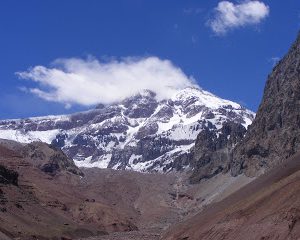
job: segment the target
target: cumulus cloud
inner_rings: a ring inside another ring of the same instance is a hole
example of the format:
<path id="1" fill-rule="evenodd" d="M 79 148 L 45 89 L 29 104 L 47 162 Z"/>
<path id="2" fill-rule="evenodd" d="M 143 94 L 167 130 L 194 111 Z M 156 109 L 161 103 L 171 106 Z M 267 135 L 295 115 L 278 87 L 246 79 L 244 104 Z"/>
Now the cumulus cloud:
<path id="1" fill-rule="evenodd" d="M 237 4 L 227 1 L 223 1 L 219 2 L 217 7 L 215 8 L 215 12 L 213 17 L 208 22 L 208 24 L 215 33 L 219 35 L 223 35 L 227 33 L 231 29 L 237 28 L 249 25 L 254 25 L 259 23 L 265 18 L 269 15 L 269 6 L 260 1 L 251 1 L 247 0 Z"/>
<path id="2" fill-rule="evenodd" d="M 175 66 L 168 60 L 162 60 L 156 57 L 138 58 L 129 58 L 119 60 L 103 61 L 92 58 L 85 60 L 76 58 L 64 59 L 59 59 L 53 62 L 51 67 L 37 66 L 31 68 L 24 72 L 18 72 L 17 74 L 20 78 L 33 81 L 35 86 L 26 90 L 48 101 L 52 101 L 62 103 L 69 107 L 72 104 L 78 104 L 87 106 L 99 103 L 108 104 L 114 103 L 139 92 L 142 90 L 147 89 L 154 91 L 157 95 L 157 99 L 164 99 L 170 97 L 176 90 L 195 85 L 193 78 L 186 76 L 181 69 Z"/>

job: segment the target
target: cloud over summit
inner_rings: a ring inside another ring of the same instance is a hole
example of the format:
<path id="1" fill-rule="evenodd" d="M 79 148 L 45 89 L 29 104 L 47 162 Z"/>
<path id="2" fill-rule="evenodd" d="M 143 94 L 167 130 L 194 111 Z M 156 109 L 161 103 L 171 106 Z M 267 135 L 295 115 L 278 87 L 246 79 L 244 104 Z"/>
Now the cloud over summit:
<path id="1" fill-rule="evenodd" d="M 63 59 L 59 59 L 53 62 L 52 67 L 38 66 L 31 68 L 24 72 L 18 72 L 17 74 L 20 78 L 29 80 L 34 82 L 36 86 L 26 89 L 30 92 L 45 100 L 62 103 L 69 107 L 71 103 L 88 106 L 99 103 L 110 104 L 121 100 L 139 92 L 142 90 L 147 89 L 154 91 L 157 95 L 158 100 L 170 97 L 176 90 L 191 86 L 195 86 L 194 80 L 186 76 L 181 69 L 173 65 L 171 61 L 167 60 L 162 60 L 156 57 L 138 58 L 129 58 L 105 62 L 92 58 L 85 60 L 77 58 Z"/>
<path id="2" fill-rule="evenodd" d="M 269 6 L 260 1 L 255 1 L 247 0 L 237 4 L 227 1 L 223 1 L 219 2 L 215 10 L 214 16 L 208 21 L 208 24 L 211 28 L 216 34 L 221 35 L 227 33 L 229 30 L 249 25 L 259 24 L 261 21 L 269 15 Z"/>

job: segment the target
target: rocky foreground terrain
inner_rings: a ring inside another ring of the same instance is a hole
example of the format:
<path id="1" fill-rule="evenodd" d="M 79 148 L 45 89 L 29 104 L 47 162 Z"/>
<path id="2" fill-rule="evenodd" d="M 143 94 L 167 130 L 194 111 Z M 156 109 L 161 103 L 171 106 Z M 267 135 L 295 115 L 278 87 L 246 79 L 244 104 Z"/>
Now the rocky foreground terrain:
<path id="1" fill-rule="evenodd" d="M 75 239 L 97 235 L 97 239 L 126 239 L 125 237 L 136 239 L 157 239 L 163 230 L 181 220 L 193 215 L 212 202 L 220 200 L 228 195 L 233 191 L 248 183 L 251 179 L 242 176 L 235 178 L 228 175 L 219 175 L 203 184 L 191 185 L 184 174 L 146 174 L 137 172 L 95 168 L 85 169 L 78 169 L 61 151 L 43 143 L 37 142 L 24 145 L 16 142 L 1 140 L 0 145 L 0 234 L 4 235 L 1 239 L 10 239 L 14 238 L 23 239 Z"/>
<path id="2" fill-rule="evenodd" d="M 298 154 L 284 162 L 284 164 L 276 167 L 266 174 L 257 179 L 231 195 L 227 198 L 217 203 L 209 205 L 205 210 L 193 217 L 168 229 L 162 238 L 166 240 L 180 239 L 191 240 L 200 240 L 198 239 L 213 240 L 222 239 L 226 240 L 233 239 L 253 240 L 262 239 L 295 240 L 300 239 L 300 155 Z"/>

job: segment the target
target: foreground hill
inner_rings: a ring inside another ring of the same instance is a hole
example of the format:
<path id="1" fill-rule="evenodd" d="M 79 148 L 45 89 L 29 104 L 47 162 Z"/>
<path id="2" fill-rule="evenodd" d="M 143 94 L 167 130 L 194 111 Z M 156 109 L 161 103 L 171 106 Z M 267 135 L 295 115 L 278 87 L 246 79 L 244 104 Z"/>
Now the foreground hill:
<path id="1" fill-rule="evenodd" d="M 61 162 L 68 158 L 58 150 L 52 149 L 48 145 L 40 143 L 22 146 L 17 143 L 10 142 L 0 146 L 0 221 L 1 219 L 0 232 L 10 237 L 21 237 L 25 239 L 51 239 L 52 237 L 71 236 L 86 236 L 118 230 L 122 231 L 136 229 L 135 225 L 130 219 L 130 213 L 126 213 L 119 211 L 103 201 L 97 201 L 84 191 L 84 185 L 82 181 L 84 175 L 80 170 L 73 166 L 72 160 L 68 160 L 63 164 L 57 165 L 55 161 L 57 160 Z M 119 204 L 123 204 L 117 197 Z M 30 155 L 28 155 L 28 149 L 30 149 Z M 39 156 L 43 156 L 43 161 Z"/>
<path id="2" fill-rule="evenodd" d="M 277 167 L 249 184 L 220 202 L 209 206 L 202 212 L 191 218 L 187 221 L 185 221 L 170 228 L 162 239 L 168 240 L 180 239 L 183 240 L 200 240 L 198 239 L 213 240 L 219 239 L 228 240 L 248 240 L 267 239 L 290 240 L 296 240 L 300 238 L 300 153 L 284 162 L 284 164 Z"/>

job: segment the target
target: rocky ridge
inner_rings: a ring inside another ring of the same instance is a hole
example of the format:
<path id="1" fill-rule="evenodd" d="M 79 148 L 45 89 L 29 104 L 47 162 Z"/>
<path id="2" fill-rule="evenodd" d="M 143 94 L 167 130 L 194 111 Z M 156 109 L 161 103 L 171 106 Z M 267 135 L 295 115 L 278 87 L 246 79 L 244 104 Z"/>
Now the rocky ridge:
<path id="1" fill-rule="evenodd" d="M 203 211 L 188 219 L 172 226 L 164 233 L 161 239 L 168 240 L 178 239 L 193 240 L 203 239 L 210 240 L 220 239 L 229 240 L 252 240 L 261 239 L 298 240 L 300 237 L 300 203 L 299 199 L 300 191 L 300 155 L 296 154 L 283 162 L 285 163 L 277 166 L 239 190 L 230 195 L 221 201 L 207 206 Z"/>

